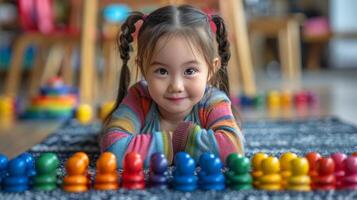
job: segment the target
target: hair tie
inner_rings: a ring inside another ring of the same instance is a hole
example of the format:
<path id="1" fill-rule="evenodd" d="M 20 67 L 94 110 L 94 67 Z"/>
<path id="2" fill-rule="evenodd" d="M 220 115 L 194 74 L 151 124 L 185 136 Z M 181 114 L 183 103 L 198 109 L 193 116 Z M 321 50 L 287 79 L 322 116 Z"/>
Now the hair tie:
<path id="1" fill-rule="evenodd" d="M 209 24 L 210 24 L 211 29 L 213 33 L 216 33 L 216 29 L 217 30 L 215 22 L 214 23 L 213 18 L 211 14 L 207 14 Z"/>

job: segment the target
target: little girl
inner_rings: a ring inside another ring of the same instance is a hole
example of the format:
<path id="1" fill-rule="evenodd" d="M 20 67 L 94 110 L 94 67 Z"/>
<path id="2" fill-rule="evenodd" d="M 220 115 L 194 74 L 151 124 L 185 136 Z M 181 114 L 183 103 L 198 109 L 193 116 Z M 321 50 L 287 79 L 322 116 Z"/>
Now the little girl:
<path id="1" fill-rule="evenodd" d="M 118 160 L 118 166 L 122 168 L 122 161 L 126 153 L 134 151 L 140 154 L 145 161 L 145 166 L 148 167 L 150 155 L 158 151 L 164 153 L 167 159 L 172 162 L 174 154 L 180 151 L 187 151 L 196 161 L 203 152 L 210 152 L 220 156 L 222 162 L 232 152 L 243 154 L 243 136 L 233 114 L 230 101 L 228 97 L 229 88 L 227 72 L 227 66 L 230 54 L 225 25 L 221 17 L 217 15 L 210 16 L 195 8 L 187 6 L 168 6 L 157 9 L 147 16 L 139 12 L 132 13 L 121 27 L 121 33 L 119 39 L 120 56 L 123 62 L 116 105 L 106 121 L 100 143 L 102 151 L 109 151 L 115 154 Z M 130 81 L 130 75 L 128 63 L 131 48 L 132 36 L 136 29 L 135 23 L 142 20 L 142 24 L 138 34 L 138 52 L 136 61 L 144 80 L 138 82 L 128 89 Z M 211 22 L 215 27 L 215 33 L 211 28 Z"/>

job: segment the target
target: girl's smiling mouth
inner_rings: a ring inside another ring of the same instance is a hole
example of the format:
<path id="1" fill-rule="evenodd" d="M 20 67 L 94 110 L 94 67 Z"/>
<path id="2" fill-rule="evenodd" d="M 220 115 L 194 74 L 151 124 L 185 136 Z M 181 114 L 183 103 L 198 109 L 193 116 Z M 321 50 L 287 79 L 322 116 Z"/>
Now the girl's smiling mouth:
<path id="1" fill-rule="evenodd" d="M 178 102 L 183 100 L 187 97 L 166 97 L 166 99 L 170 100 L 168 101 Z"/>

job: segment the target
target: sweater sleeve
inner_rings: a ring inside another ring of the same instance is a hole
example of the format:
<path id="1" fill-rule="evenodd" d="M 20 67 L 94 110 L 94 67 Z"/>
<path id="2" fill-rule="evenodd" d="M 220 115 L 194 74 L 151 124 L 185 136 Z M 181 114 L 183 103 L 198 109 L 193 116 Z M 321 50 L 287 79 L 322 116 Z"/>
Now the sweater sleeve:
<path id="1" fill-rule="evenodd" d="M 169 134 L 164 132 L 140 133 L 140 131 L 144 124 L 146 113 L 148 112 L 151 101 L 151 99 L 145 95 L 145 91 L 139 84 L 139 83 L 130 88 L 127 95 L 117 109 L 113 113 L 109 121 L 105 126 L 100 140 L 101 152 L 109 151 L 115 154 L 117 158 L 118 167 L 122 169 L 123 163 L 123 159 L 128 152 L 136 152 L 140 154 L 144 161 L 145 168 L 149 166 L 149 160 L 152 153 L 159 152 L 164 153 L 170 163 L 172 159 L 172 140 Z"/>
<path id="2" fill-rule="evenodd" d="M 210 152 L 220 156 L 221 160 L 224 161 L 229 154 L 235 152 L 243 155 L 243 142 L 244 138 L 232 112 L 230 99 L 222 92 L 218 92 L 216 91 L 203 105 L 199 110 L 199 115 L 201 126 L 192 122 L 182 122 L 173 133 L 173 147 L 174 153 L 181 151 L 186 151 L 197 161 L 199 157 L 203 152 Z"/>

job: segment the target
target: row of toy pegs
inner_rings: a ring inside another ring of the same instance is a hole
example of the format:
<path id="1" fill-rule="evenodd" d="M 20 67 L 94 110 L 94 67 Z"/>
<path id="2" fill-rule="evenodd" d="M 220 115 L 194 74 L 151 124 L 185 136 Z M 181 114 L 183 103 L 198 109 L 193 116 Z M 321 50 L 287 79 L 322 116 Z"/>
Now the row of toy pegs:
<path id="1" fill-rule="evenodd" d="M 180 152 L 175 155 L 172 176 L 169 176 L 169 163 L 164 154 L 158 152 L 151 155 L 149 171 L 147 180 L 144 170 L 144 162 L 139 154 L 135 152 L 127 153 L 123 161 L 123 168 L 121 172 L 118 171 L 117 162 L 115 155 L 109 152 L 102 153 L 97 160 L 95 174 L 89 174 L 89 158 L 87 154 L 83 152 L 77 152 L 65 161 L 65 175 L 61 181 L 58 176 L 59 160 L 55 153 L 44 153 L 35 159 L 29 153 L 25 153 L 9 161 L 6 157 L 0 154 L 0 181 L 1 189 L 6 192 L 23 192 L 29 190 L 44 191 L 48 191 L 56 189 L 60 186 L 64 191 L 80 193 L 85 192 L 91 189 L 100 190 L 116 190 L 120 188 L 131 190 L 141 190 L 149 187 L 162 188 L 160 189 L 170 188 L 181 191 L 193 191 L 197 189 L 206 190 L 222 190 L 229 186 L 235 189 L 252 189 L 252 180 L 249 173 L 250 169 L 249 159 L 237 154 L 231 154 L 226 161 L 233 170 L 226 170 L 227 178 L 225 178 L 222 164 L 220 158 L 210 153 L 203 153 L 200 157 L 198 163 L 199 169 L 198 171 L 196 163 L 190 155 L 185 152 Z"/>
<path id="2" fill-rule="evenodd" d="M 30 189 L 46 191 L 56 189 L 58 182 L 66 192 L 85 192 L 92 188 L 96 190 L 115 190 L 119 188 L 130 189 L 143 189 L 150 187 L 170 188 L 181 191 L 208 190 L 223 190 L 228 187 L 235 190 L 256 189 L 273 191 L 292 190 L 298 191 L 348 189 L 357 189 L 357 152 L 349 156 L 342 153 L 334 153 L 329 156 L 323 157 L 315 152 L 310 152 L 302 157 L 290 152 L 285 152 L 278 158 L 261 152 L 254 154 L 251 160 L 234 152 L 225 159 L 226 168 L 218 157 L 212 153 L 204 152 L 199 158 L 197 163 L 185 152 L 180 152 L 175 155 L 173 162 L 174 167 L 170 169 L 168 161 L 163 154 L 158 152 L 151 155 L 148 177 L 144 173 L 144 162 L 139 153 L 130 152 L 125 155 L 123 162 L 123 169 L 119 173 L 116 156 L 109 152 L 102 153 L 96 162 L 95 174 L 89 174 L 89 157 L 83 152 L 77 152 L 68 159 L 65 164 L 65 175 L 62 180 L 57 181 L 57 170 L 59 163 L 57 156 L 51 152 L 42 154 L 34 161 L 30 154 L 26 153 L 19 156 L 8 162 L 4 156 L 0 156 L 0 174 L 3 190 L 9 192 L 21 192 Z M 172 171 L 172 176 L 167 172 Z"/>
<path id="3" fill-rule="evenodd" d="M 343 153 L 338 152 L 326 157 L 322 157 L 318 152 L 309 152 L 303 157 L 298 157 L 295 153 L 287 152 L 281 155 L 279 160 L 264 153 L 258 153 L 253 156 L 252 161 L 253 168 L 252 175 L 254 180 L 254 186 L 259 189 L 272 190 L 276 190 L 287 189 L 304 191 L 315 190 L 355 189 L 357 189 L 357 152 L 356 152 L 349 156 Z"/>
<path id="4" fill-rule="evenodd" d="M 280 90 L 270 90 L 265 94 L 247 95 L 243 94 L 236 97 L 231 98 L 234 105 L 236 105 L 241 108 L 259 108 L 263 107 L 272 108 L 292 108 L 309 107 L 317 105 L 318 101 L 317 95 L 313 92 L 309 90 L 304 90 L 293 92 L 286 90 L 278 91 Z"/>

